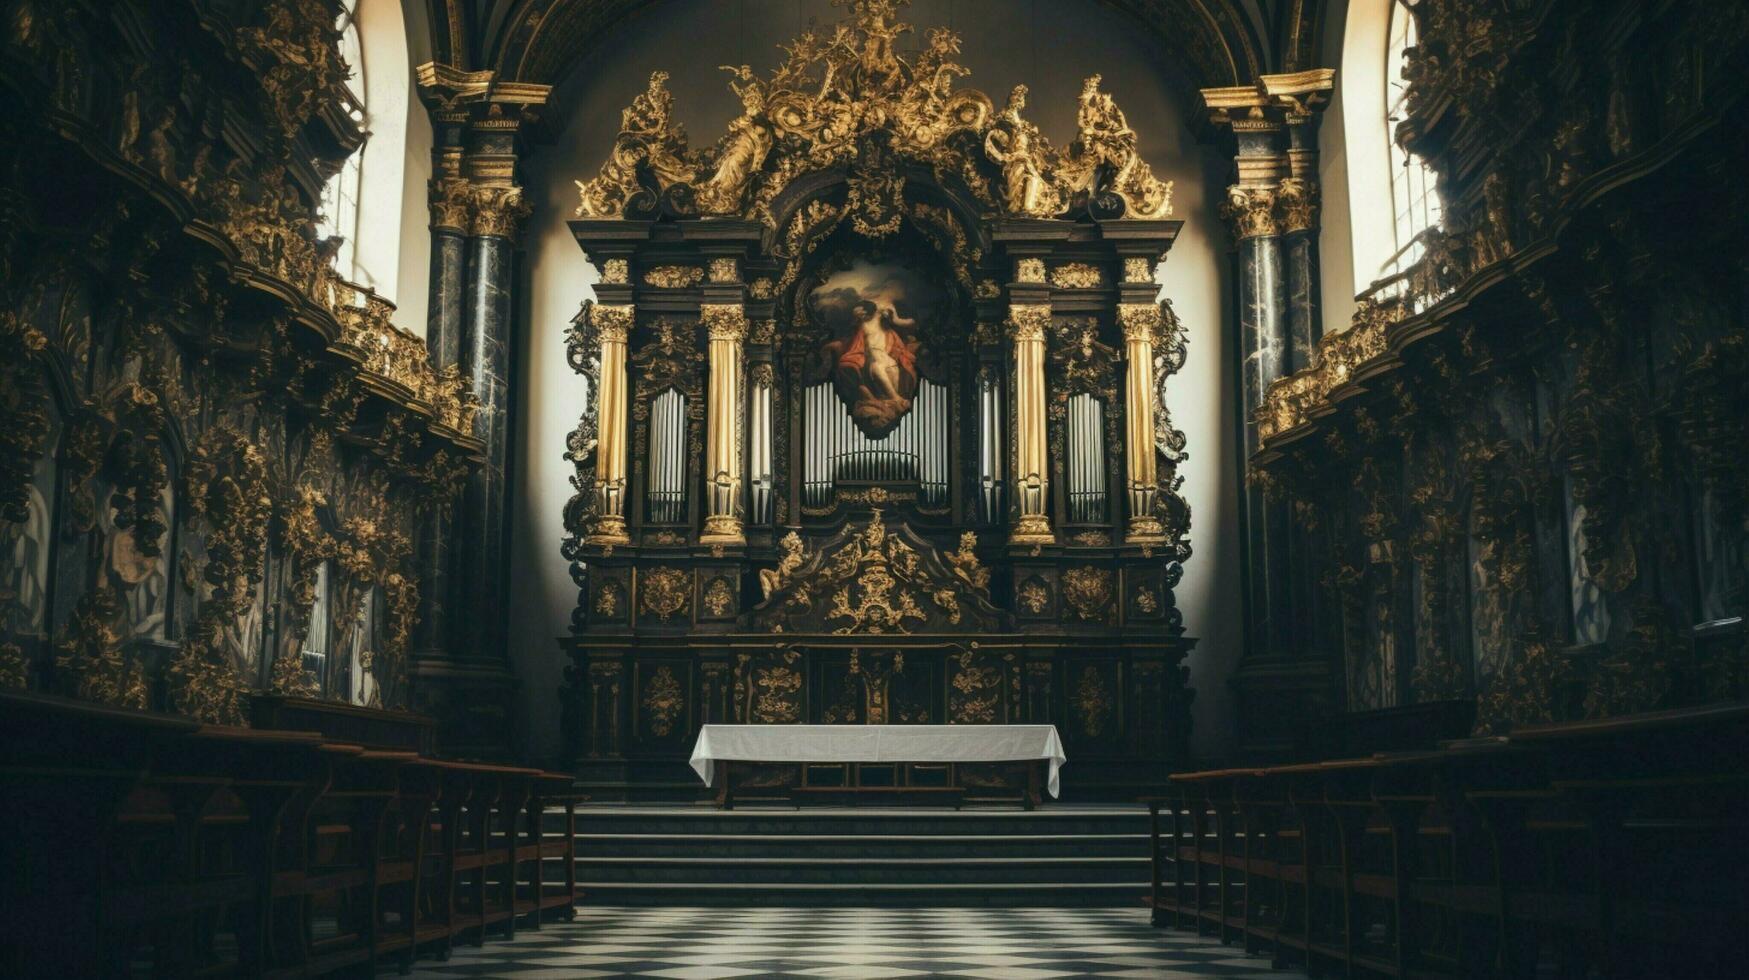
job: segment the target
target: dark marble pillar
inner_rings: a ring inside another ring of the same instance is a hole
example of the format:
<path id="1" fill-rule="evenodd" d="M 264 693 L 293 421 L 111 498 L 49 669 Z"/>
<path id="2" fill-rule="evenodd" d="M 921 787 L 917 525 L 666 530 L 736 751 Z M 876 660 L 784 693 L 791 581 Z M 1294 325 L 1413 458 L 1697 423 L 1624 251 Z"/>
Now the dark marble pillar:
<path id="1" fill-rule="evenodd" d="M 464 325 L 463 306 L 465 271 L 466 182 L 457 180 L 434 181 L 432 192 L 432 233 L 426 341 L 430 361 L 438 371 L 458 370 Z M 418 559 L 421 572 L 421 605 L 415 650 L 424 657 L 446 657 L 452 645 L 447 610 L 454 601 L 451 567 L 451 516 L 442 509 L 435 508 L 425 517 L 418 536 Z"/>
<path id="2" fill-rule="evenodd" d="M 1225 213 L 1238 240 L 1238 318 L 1244 459 L 1249 460 L 1261 446 L 1254 413 L 1263 403 L 1268 386 L 1287 371 L 1292 348 L 1288 314 L 1289 303 L 1281 240 L 1275 218 L 1276 196 L 1274 188 L 1235 186 L 1229 190 Z M 1288 540 L 1289 524 L 1286 506 L 1247 482 L 1243 494 L 1242 526 L 1247 604 L 1247 648 L 1253 656 L 1283 655 L 1290 644 Z"/>
<path id="3" fill-rule="evenodd" d="M 1311 366 L 1315 358 L 1317 344 L 1322 335 L 1319 289 L 1319 267 L 1315 233 L 1310 227 L 1286 231 L 1282 239 L 1286 278 L 1285 288 L 1287 332 L 1289 347 L 1285 373 L 1293 373 Z"/>
<path id="4" fill-rule="evenodd" d="M 500 662 L 507 657 L 507 622 L 509 519 L 507 488 L 510 469 L 510 425 L 509 348 L 512 323 L 511 284 L 513 248 L 509 233 L 516 220 L 498 213 L 519 206 L 520 194 L 517 188 L 481 188 L 476 199 L 478 214 L 467 249 L 467 269 L 460 367 L 478 402 L 474 433 L 484 445 L 484 464 L 470 477 L 456 512 L 456 595 L 466 597 L 469 615 L 453 620 L 456 657 Z"/>

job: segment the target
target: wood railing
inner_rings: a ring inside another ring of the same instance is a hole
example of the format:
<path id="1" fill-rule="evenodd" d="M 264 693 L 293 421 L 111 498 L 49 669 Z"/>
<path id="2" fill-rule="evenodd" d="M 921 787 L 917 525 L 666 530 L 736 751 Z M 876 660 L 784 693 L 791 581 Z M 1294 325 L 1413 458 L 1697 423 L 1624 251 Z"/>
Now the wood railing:
<path id="1" fill-rule="evenodd" d="M 367 747 L 309 732 L 219 727 L 42 696 L 0 693 L 0 801 L 8 825 L 0 834 L 0 862 L 10 934 L 0 945 L 0 976 L 314 976 L 445 955 L 456 942 L 480 944 L 491 931 L 513 937 L 519 921 L 534 928 L 555 911 L 568 917 L 575 902 L 572 777 L 532 769 L 440 760 L 400 748 Z"/>
<path id="2" fill-rule="evenodd" d="M 1147 799 L 1153 821 L 1153 914 L 1156 925 L 1196 930 L 1311 970 L 1402 977 L 1527 977 L 1535 975 L 1638 977 L 1733 975 L 1744 952 L 1743 925 L 1749 922 L 1749 770 L 1749 706 L 1735 705 L 1517 730 L 1508 737 L 1451 742 L 1439 749 L 1278 767 L 1218 770 L 1175 775 L 1169 795 Z"/>

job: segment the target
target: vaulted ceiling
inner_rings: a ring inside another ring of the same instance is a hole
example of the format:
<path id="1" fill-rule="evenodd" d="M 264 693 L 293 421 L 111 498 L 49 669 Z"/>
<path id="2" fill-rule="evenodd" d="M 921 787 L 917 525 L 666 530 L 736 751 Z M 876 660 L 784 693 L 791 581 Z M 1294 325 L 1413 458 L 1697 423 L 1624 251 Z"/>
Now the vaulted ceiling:
<path id="1" fill-rule="evenodd" d="M 571 69 L 629 19 L 659 12 L 671 0 L 422 0 L 430 6 L 435 59 L 465 69 L 495 69 L 501 79 L 558 85 Z M 1191 88 L 1251 83 L 1258 74 L 1314 67 L 1325 0 L 1100 0 L 1104 4 L 1129 15 L 1183 71 L 1178 84 Z"/>

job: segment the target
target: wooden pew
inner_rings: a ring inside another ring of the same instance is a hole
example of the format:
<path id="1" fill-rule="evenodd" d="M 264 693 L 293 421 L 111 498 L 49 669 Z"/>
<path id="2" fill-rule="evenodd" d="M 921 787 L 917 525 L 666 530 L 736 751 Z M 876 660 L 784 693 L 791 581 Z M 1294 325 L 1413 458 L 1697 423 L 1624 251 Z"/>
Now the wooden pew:
<path id="1" fill-rule="evenodd" d="M 1150 798 L 1154 876 L 1148 899 L 1157 925 L 1210 932 L 1318 973 L 1408 977 L 1529 977 L 1539 972 L 1616 977 L 1732 975 L 1744 955 L 1742 927 L 1749 919 L 1749 800 L 1749 706 L 1731 705 L 1519 730 L 1504 738 L 1457 740 L 1437 749 L 1297 765 L 1177 774 L 1164 796 Z"/>

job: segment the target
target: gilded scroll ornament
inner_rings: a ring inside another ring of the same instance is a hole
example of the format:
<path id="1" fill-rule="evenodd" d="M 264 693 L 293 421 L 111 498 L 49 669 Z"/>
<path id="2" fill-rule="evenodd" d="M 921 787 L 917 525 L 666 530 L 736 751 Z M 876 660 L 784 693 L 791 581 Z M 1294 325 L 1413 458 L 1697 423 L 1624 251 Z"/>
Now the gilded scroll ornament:
<path id="1" fill-rule="evenodd" d="M 1088 263 L 1072 262 L 1057 266 L 1050 273 L 1050 283 L 1058 289 L 1090 289 L 1099 288 L 1103 283 L 1103 276 L 1099 268 Z"/>
<path id="2" fill-rule="evenodd" d="M 1018 342 L 1042 342 L 1051 321 L 1051 307 L 1046 305 L 1017 305 L 1010 308 L 1009 327 L 1011 336 Z"/>
<path id="3" fill-rule="evenodd" d="M 522 222 L 531 214 L 531 206 L 524 196 L 522 188 L 517 186 L 480 186 L 474 188 L 470 208 L 469 235 L 496 237 L 514 241 L 518 236 Z"/>
<path id="4" fill-rule="evenodd" d="M 1018 591 L 1018 599 L 1021 605 L 1034 615 L 1040 615 L 1050 604 L 1050 594 L 1048 588 L 1040 581 L 1036 579 L 1030 579 L 1021 585 Z"/>
<path id="5" fill-rule="evenodd" d="M 1137 152 L 1137 136 L 1096 75 L 1087 79 L 1078 100 L 1076 139 L 1059 152 L 1024 117 L 1026 88 L 1017 85 L 1000 114 L 983 92 L 955 86 L 969 71 L 956 62 L 961 40 L 951 29 L 931 29 L 915 56 L 901 57 L 896 40 L 912 28 L 895 19 L 908 0 L 852 0 L 852 16 L 829 34 L 807 31 L 784 47 L 785 62 L 762 79 L 748 66 L 723 66 L 743 110 L 712 150 L 694 150 L 674 118 L 666 72 L 653 72 L 648 87 L 625 109 L 612 152 L 594 179 L 579 182 L 578 217 L 611 218 L 662 207 L 682 215 L 751 217 L 771 223 L 770 203 L 797 177 L 834 168 L 846 168 L 851 186 L 847 211 L 863 233 L 879 238 L 897 227 L 904 163 L 922 164 L 942 180 L 951 179 L 993 210 L 1020 216 L 1055 217 L 1078 205 L 1147 220 L 1171 215 L 1171 182 L 1158 180 Z"/>
<path id="6" fill-rule="evenodd" d="M 681 718 L 685 710 L 685 697 L 680 683 L 669 666 L 663 664 L 655 670 L 645 688 L 642 704 L 650 724 L 650 731 L 658 737 L 665 737 L 672 733 L 676 722 Z"/>
<path id="7" fill-rule="evenodd" d="M 1332 391 L 1345 382 L 1366 363 L 1386 353 L 1388 328 L 1405 317 L 1408 309 L 1399 300 L 1368 300 L 1360 301 L 1348 330 L 1325 335 L 1318 343 L 1318 354 L 1313 365 L 1271 383 L 1256 416 L 1261 440 L 1267 444 L 1279 434 L 1302 425 L 1311 411 L 1327 401 Z"/>
<path id="8" fill-rule="evenodd" d="M 655 617 L 665 623 L 673 616 L 684 612 L 690 603 L 691 578 L 689 573 L 681 569 L 668 567 L 658 567 L 640 572 L 638 587 L 642 614 Z"/>
<path id="9" fill-rule="evenodd" d="M 698 285 L 704 278 L 704 271 L 695 266 L 669 265 L 660 265 L 646 270 L 643 275 L 643 283 L 648 286 L 664 289 L 683 289 Z"/>
<path id="10" fill-rule="evenodd" d="M 145 709 L 148 705 L 148 689 L 142 666 L 124 651 L 118 626 L 124 621 L 121 603 L 113 588 L 99 586 L 80 598 L 75 605 L 67 625 L 66 636 L 57 647 L 56 668 L 74 680 L 74 693 L 77 698 L 128 708 Z"/>

